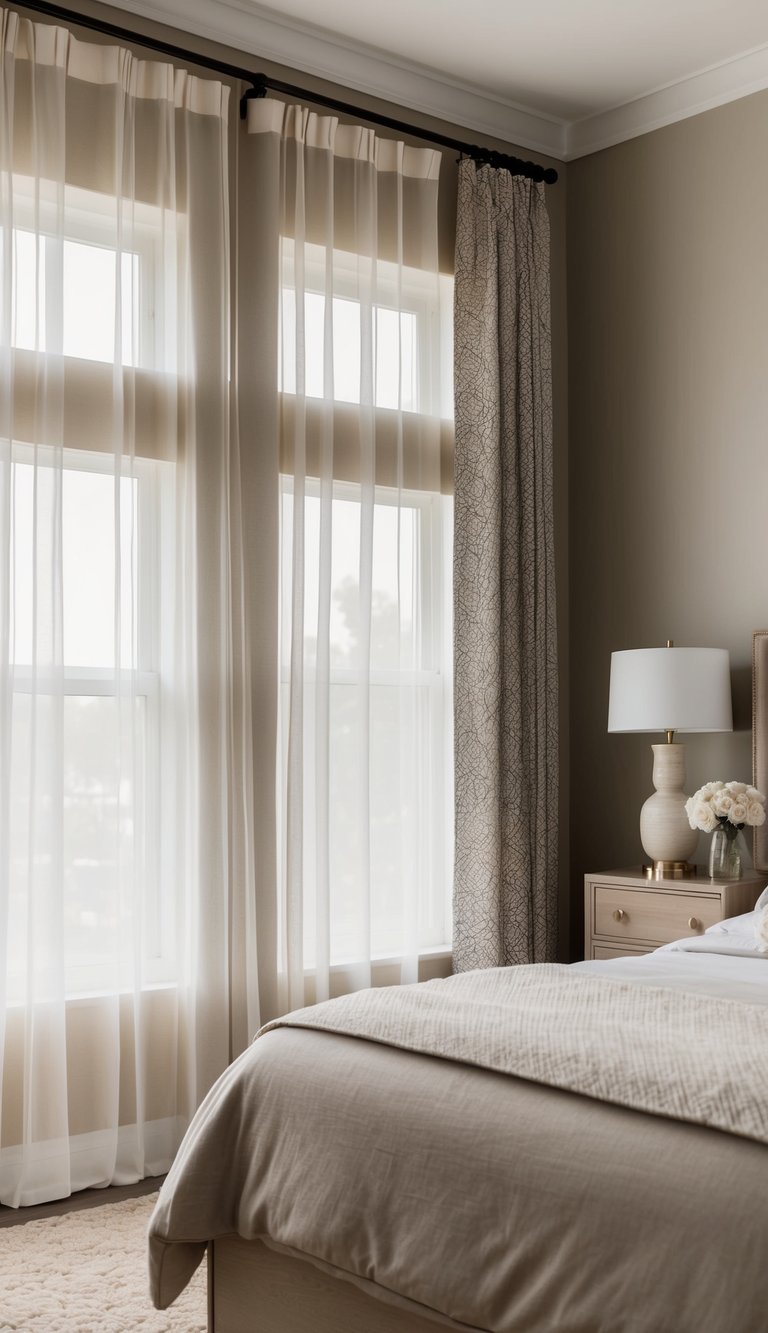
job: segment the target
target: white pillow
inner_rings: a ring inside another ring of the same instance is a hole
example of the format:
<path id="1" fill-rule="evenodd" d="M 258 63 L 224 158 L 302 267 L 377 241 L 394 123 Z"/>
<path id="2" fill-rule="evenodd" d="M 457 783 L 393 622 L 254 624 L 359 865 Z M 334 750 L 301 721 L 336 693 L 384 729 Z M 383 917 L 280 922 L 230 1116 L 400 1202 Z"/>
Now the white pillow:
<path id="1" fill-rule="evenodd" d="M 720 921 L 707 929 L 704 934 L 746 934 L 754 938 L 758 919 L 762 912 L 768 905 L 768 885 L 763 891 L 757 901 L 754 909 L 750 912 Z"/>
<path id="2" fill-rule="evenodd" d="M 707 929 L 703 935 L 687 936 L 661 948 L 665 950 L 699 953 L 710 953 L 768 959 L 768 906 L 761 911 L 756 910 L 727 920 Z"/>
<path id="3" fill-rule="evenodd" d="M 768 907 L 764 907 L 761 911 L 756 912 L 757 919 L 755 927 L 755 933 L 759 952 L 764 953 L 768 953 Z"/>
<path id="4" fill-rule="evenodd" d="M 768 887 L 761 895 L 754 910 L 717 923 L 705 931 L 706 936 L 728 936 L 728 944 L 738 948 L 761 953 L 768 953 Z"/>
<path id="5" fill-rule="evenodd" d="M 757 920 L 761 914 L 756 907 L 750 912 L 720 921 L 708 928 L 704 933 L 708 935 L 712 934 L 745 935 L 754 936 Z"/>

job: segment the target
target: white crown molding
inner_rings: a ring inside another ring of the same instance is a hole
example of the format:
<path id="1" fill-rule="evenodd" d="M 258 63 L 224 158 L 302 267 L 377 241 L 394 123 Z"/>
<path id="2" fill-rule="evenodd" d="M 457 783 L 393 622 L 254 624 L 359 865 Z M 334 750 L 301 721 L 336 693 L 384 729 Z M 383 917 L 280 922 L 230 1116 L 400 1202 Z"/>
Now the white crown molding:
<path id="1" fill-rule="evenodd" d="M 763 46 L 719 65 L 711 67 L 676 83 L 667 85 L 635 100 L 566 126 L 564 159 L 571 160 L 590 154 L 768 88 L 768 46 Z"/>
<path id="2" fill-rule="evenodd" d="M 237 51 L 394 103 L 393 116 L 401 118 L 403 109 L 412 109 L 470 132 L 498 139 L 525 150 L 565 161 L 576 159 L 768 88 L 768 46 L 758 48 L 630 101 L 571 123 L 500 98 L 475 86 L 454 81 L 438 72 L 282 15 L 249 0 L 111 0 L 121 10 L 230 47 Z"/>
<path id="3" fill-rule="evenodd" d="M 113 0 L 120 9 L 288 67 L 394 103 L 399 108 L 406 107 L 466 129 L 560 160 L 564 156 L 565 122 L 496 97 L 470 85 L 459 83 L 414 63 L 379 53 L 371 48 L 278 15 L 255 4 L 233 0 Z"/>

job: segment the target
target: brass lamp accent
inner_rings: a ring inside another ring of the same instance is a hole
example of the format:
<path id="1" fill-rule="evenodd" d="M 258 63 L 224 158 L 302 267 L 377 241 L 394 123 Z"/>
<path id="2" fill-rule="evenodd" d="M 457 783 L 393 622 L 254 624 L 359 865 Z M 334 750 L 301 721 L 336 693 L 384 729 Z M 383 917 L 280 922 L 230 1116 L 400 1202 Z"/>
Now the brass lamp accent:
<path id="1" fill-rule="evenodd" d="M 685 810 L 685 747 L 674 740 L 675 732 L 723 732 L 732 730 L 729 655 L 726 649 L 676 648 L 670 639 L 664 648 L 629 650 L 612 653 L 608 732 L 665 732 L 666 742 L 652 745 L 654 792 L 643 805 L 640 818 L 641 842 L 651 864 L 645 868 L 647 876 L 659 879 L 682 877 L 696 872 L 690 861 L 698 841 L 698 832 L 690 827 Z"/>

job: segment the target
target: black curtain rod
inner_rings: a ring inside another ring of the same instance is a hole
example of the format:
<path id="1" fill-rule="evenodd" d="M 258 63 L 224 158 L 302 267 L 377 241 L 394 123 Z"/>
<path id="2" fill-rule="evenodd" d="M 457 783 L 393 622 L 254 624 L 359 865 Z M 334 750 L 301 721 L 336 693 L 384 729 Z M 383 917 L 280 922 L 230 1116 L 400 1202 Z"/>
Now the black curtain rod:
<path id="1" fill-rule="evenodd" d="M 448 147 L 480 164 L 486 164 L 538 182 L 554 184 L 558 178 L 556 170 L 481 146 L 469 144 L 345 102 L 282 81 L 155 38 L 151 38 L 142 34 L 43 0 L 17 0 L 20 7 L 115 38 L 121 42 L 141 45 L 184 64 L 194 64 L 251 85 L 240 101 L 240 116 L 245 119 L 248 100 L 263 97 L 270 90 L 327 108 L 404 134 Z"/>

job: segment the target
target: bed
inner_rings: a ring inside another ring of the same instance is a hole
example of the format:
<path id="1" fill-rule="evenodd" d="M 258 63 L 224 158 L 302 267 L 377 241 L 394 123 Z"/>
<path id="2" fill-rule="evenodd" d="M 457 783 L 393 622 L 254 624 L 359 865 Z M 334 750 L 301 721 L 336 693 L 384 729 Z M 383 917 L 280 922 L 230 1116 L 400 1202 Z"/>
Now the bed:
<path id="1" fill-rule="evenodd" d="M 439 1327 L 508 1333 L 762 1333 L 768 1326 L 768 1273 L 763 1240 L 768 1222 L 768 949 L 757 933 L 768 891 L 755 912 L 648 955 L 564 966 L 500 969 L 337 1000 L 271 1025 L 218 1082 L 196 1117 L 159 1197 L 149 1232 L 152 1298 L 161 1309 L 170 1304 L 207 1253 L 210 1331 L 224 1333 L 428 1333 Z M 768 636 L 755 635 L 755 775 L 765 758 L 764 734 L 758 735 L 768 691 Z"/>

